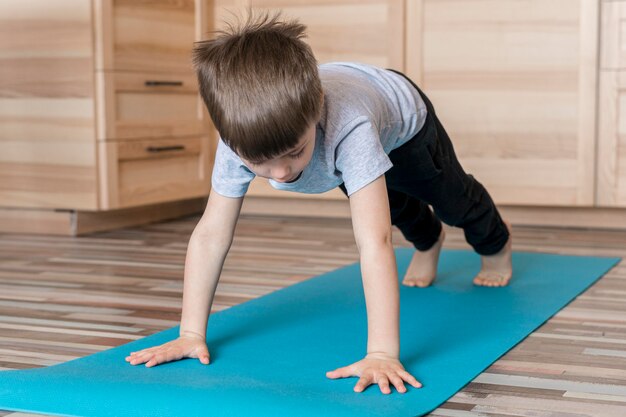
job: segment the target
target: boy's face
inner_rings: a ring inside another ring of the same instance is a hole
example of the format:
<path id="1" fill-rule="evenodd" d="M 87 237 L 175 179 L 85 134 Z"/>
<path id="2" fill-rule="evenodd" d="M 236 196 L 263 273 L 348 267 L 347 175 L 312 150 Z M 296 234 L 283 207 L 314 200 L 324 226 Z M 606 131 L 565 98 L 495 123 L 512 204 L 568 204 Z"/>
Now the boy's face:
<path id="1" fill-rule="evenodd" d="M 316 128 L 316 124 L 312 123 L 300 139 L 295 147 L 281 155 L 266 161 L 260 162 L 250 161 L 242 158 L 243 162 L 258 176 L 283 183 L 292 182 L 296 180 L 304 169 L 310 162 L 315 146 Z"/>

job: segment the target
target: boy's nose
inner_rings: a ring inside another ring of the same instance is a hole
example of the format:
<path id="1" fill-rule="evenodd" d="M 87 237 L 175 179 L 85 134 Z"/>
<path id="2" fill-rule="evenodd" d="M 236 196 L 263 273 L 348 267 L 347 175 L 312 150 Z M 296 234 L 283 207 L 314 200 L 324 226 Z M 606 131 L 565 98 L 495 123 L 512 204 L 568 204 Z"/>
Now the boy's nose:
<path id="1" fill-rule="evenodd" d="M 281 167 L 275 168 L 272 172 L 272 177 L 277 181 L 281 182 L 289 180 L 291 175 L 291 169 L 287 166 L 283 167 Z"/>

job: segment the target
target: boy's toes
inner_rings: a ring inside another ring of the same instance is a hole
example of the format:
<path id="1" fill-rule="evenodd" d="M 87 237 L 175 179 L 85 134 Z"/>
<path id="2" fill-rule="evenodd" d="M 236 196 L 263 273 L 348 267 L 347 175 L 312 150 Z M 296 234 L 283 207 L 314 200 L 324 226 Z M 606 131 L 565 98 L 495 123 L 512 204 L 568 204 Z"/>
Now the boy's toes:
<path id="1" fill-rule="evenodd" d="M 429 280 L 430 279 L 418 278 L 405 278 L 402 282 L 403 285 L 411 287 L 415 287 L 424 288 L 430 286 L 434 278 Z"/>
<path id="2" fill-rule="evenodd" d="M 415 282 L 415 286 L 422 288 L 426 288 L 426 287 L 430 286 L 433 280 L 416 280 Z"/>
<path id="3" fill-rule="evenodd" d="M 479 274 L 478 276 L 474 278 L 473 282 L 475 285 L 491 287 L 499 287 L 506 286 L 510 280 L 510 276 L 506 274 L 495 274 L 483 275 Z"/>

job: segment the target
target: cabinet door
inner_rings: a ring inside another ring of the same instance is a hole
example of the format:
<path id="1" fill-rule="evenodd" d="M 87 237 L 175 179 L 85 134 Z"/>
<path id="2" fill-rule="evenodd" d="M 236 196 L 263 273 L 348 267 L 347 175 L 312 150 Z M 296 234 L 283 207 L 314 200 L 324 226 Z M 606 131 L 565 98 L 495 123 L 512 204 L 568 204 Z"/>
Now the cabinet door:
<path id="1" fill-rule="evenodd" d="M 608 207 L 626 207 L 626 40 L 623 35 L 626 31 L 626 1 L 603 1 L 601 12 L 601 44 L 600 79 L 598 115 L 599 120 L 598 135 L 597 199 L 598 205 Z"/>
<path id="2" fill-rule="evenodd" d="M 196 14 L 196 0 L 152 0 L 148 1 L 126 0 L 94 0 L 97 40 L 97 52 L 96 70 L 164 72 L 180 72 L 189 73 L 191 69 L 191 52 L 199 23 Z"/>
<path id="3" fill-rule="evenodd" d="M 404 0 L 339 0 L 335 1 L 321 0 L 215 0 L 216 27 L 221 27 L 224 21 L 233 21 L 233 13 L 240 17 L 248 6 L 254 11 L 281 11 L 285 18 L 296 18 L 307 26 L 307 36 L 305 40 L 312 48 L 319 63 L 338 61 L 353 61 L 367 63 L 386 68 L 404 70 Z M 316 195 L 306 195 L 298 193 L 282 193 L 273 189 L 266 180 L 256 178 L 251 185 L 247 195 L 310 198 L 346 199 L 339 189 L 327 193 Z"/>
<path id="4" fill-rule="evenodd" d="M 626 71 L 602 71 L 600 75 L 599 108 L 598 150 L 598 186 L 597 195 L 598 205 L 608 207 L 626 207 Z"/>
<path id="5" fill-rule="evenodd" d="M 90 2 L 83 0 L 60 0 L 52 2 L 48 0 L 2 0 L 0 7 L 0 206 L 11 207 L 97 209 L 96 151 L 94 110 L 92 11 Z"/>
<path id="6" fill-rule="evenodd" d="M 623 38 L 626 33 L 626 0 L 602 0 L 601 5 L 601 33 L 600 66 L 601 70 L 626 70 L 626 39 Z"/>
<path id="7" fill-rule="evenodd" d="M 529 205 L 592 205 L 594 201 L 595 116 L 597 76 L 598 1 L 580 0 L 407 0 L 407 73 L 420 85 L 433 102 L 438 115 L 451 137 L 463 166 L 483 183 L 498 203 Z"/>

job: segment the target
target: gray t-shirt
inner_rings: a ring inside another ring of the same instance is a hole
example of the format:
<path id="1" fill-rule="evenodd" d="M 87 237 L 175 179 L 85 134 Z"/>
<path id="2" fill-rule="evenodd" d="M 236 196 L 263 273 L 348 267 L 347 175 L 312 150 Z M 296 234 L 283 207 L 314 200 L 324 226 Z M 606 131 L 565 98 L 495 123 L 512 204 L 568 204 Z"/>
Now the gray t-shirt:
<path id="1" fill-rule="evenodd" d="M 321 118 L 316 127 L 315 148 L 310 162 L 296 181 L 289 183 L 269 182 L 274 189 L 306 193 L 321 193 L 331 190 L 344 183 L 349 196 L 391 169 L 392 164 L 387 155 L 393 150 L 405 143 L 419 131 L 425 122 L 426 107 L 417 90 L 403 77 L 393 72 L 368 65 L 352 63 L 330 63 L 319 65 L 319 73 L 324 93 L 324 102 Z M 212 189 L 225 197 L 243 197 L 255 175 L 229 147 L 219 140 L 212 176 Z"/>

